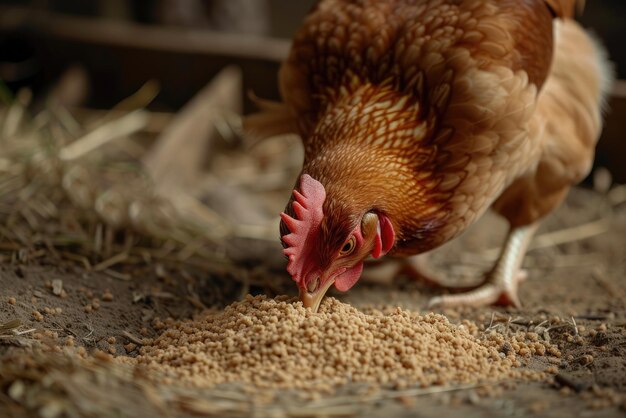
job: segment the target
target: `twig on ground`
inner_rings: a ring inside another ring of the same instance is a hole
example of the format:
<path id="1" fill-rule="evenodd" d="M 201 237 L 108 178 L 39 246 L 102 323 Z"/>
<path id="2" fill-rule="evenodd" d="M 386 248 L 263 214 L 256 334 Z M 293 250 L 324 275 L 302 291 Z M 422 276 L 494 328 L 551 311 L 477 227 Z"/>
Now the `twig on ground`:
<path id="1" fill-rule="evenodd" d="M 143 345 L 143 341 L 139 338 L 133 335 L 133 334 L 126 330 L 125 330 L 121 332 L 121 335 L 128 339 L 131 342 L 139 346 L 141 346 Z"/>
<path id="2" fill-rule="evenodd" d="M 13 320 L 11 320 L 6 322 L 2 324 L 0 324 L 0 333 L 5 333 L 3 332 L 11 331 L 21 326 L 22 324 L 21 320 L 17 319 Z"/>
<path id="3" fill-rule="evenodd" d="M 572 315 L 571 318 L 571 322 L 572 322 L 575 334 L 577 336 L 579 335 L 579 331 L 574 317 Z"/>

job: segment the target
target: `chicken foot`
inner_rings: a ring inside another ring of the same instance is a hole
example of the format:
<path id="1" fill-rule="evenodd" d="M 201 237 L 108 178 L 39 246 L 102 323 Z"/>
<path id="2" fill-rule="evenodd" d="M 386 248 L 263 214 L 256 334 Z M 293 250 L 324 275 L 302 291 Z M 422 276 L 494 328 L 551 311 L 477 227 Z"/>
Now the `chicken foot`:
<path id="1" fill-rule="evenodd" d="M 473 306 L 475 307 L 496 304 L 512 305 L 516 307 L 521 306 L 518 296 L 518 286 L 520 282 L 526 279 L 527 275 L 526 271 L 521 269 L 522 262 L 533 236 L 537 229 L 538 223 L 512 228 L 507 237 L 501 253 L 494 267 L 488 274 L 484 283 L 475 289 L 461 294 L 451 295 L 444 295 L 432 298 L 429 303 L 429 308 L 438 307 Z"/>

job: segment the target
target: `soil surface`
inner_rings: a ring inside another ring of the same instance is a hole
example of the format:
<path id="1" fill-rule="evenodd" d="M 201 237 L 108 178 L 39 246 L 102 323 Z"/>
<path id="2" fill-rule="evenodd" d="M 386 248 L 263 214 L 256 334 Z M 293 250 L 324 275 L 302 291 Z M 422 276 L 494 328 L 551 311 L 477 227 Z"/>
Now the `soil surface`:
<path id="1" fill-rule="evenodd" d="M 554 245 L 541 238 L 534 242 L 546 244 L 530 251 L 523 266 L 530 272 L 520 291 L 523 309 L 495 307 L 443 311 L 454 322 L 469 319 L 487 328 L 495 322 L 517 329 L 544 323 L 552 326 L 548 337 L 560 346 L 562 355 L 555 381 L 507 384 L 499 395 L 487 397 L 477 396 L 475 389 L 445 394 L 382 401 L 362 413 L 368 416 L 431 416 L 435 414 L 470 417 L 521 416 L 533 413 L 549 417 L 623 416 L 626 410 L 626 210 L 625 204 L 612 207 L 606 198 L 588 190 L 575 189 L 561 209 L 544 221 L 538 235 L 571 228 L 596 221 L 606 222 L 606 231 L 583 239 L 575 239 L 577 231 L 562 234 L 563 243 Z M 124 346 L 130 341 L 158 335 L 167 318 L 186 318 L 205 306 L 219 308 L 243 296 L 239 286 L 217 287 L 210 277 L 195 277 L 182 271 L 165 271 L 162 267 L 148 263 L 114 273 L 87 272 L 75 265 L 51 265 L 42 257 L 18 263 L 6 258 L 0 265 L 0 324 L 15 319 L 21 320 L 26 328 L 46 329 L 57 333 L 61 339 L 73 335 L 76 344 L 121 355 L 137 355 L 136 349 L 128 351 Z M 479 282 L 483 272 L 489 269 L 491 260 L 485 251 L 497 248 L 506 233 L 506 223 L 489 213 L 465 235 L 431 255 L 434 267 L 455 283 L 470 284 Z M 399 277 L 389 284 L 360 283 L 345 295 L 333 290 L 332 295 L 358 307 L 392 305 L 423 312 L 429 298 L 443 291 L 408 277 Z M 253 293 L 265 292 L 272 296 L 282 292 L 295 295 L 295 288 L 286 274 L 284 284 L 273 288 L 252 286 L 243 290 Z M 10 346 L 0 341 L 0 355 Z"/>

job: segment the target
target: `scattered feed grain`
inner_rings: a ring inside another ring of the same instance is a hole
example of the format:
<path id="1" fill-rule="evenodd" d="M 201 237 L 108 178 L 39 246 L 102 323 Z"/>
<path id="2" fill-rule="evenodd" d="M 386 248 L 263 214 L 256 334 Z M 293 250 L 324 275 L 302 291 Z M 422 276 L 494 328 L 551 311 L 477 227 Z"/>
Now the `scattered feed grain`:
<path id="1" fill-rule="evenodd" d="M 196 320 L 176 323 L 141 349 L 136 361 L 138 365 L 162 377 L 163 383 L 177 382 L 196 387 L 208 387 L 225 382 L 239 382 L 265 388 L 295 388 L 325 391 L 349 382 L 366 382 L 400 387 L 417 384 L 422 386 L 499 380 L 519 376 L 513 366 L 515 354 L 506 355 L 498 351 L 493 341 L 481 341 L 470 334 L 465 327 L 453 325 L 443 315 L 431 314 L 422 316 L 399 308 L 389 312 L 370 310 L 362 312 L 333 298 L 326 298 L 317 314 L 305 309 L 300 302 L 284 297 L 270 299 L 264 296 L 248 296 L 244 301 L 232 304 L 223 311 L 208 313 Z"/>
<path id="2" fill-rule="evenodd" d="M 36 321 L 43 321 L 44 317 L 43 316 L 39 311 L 35 310 L 33 310 L 32 313 L 33 316 Z"/>

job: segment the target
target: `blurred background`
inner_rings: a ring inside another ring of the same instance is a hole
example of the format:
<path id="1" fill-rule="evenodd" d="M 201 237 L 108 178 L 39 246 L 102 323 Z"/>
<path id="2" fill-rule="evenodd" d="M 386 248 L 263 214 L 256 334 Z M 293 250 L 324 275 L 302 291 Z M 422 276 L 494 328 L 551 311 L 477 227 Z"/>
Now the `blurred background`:
<path id="1" fill-rule="evenodd" d="M 243 99 L 245 113 L 254 109 L 244 94 L 250 90 L 262 98 L 277 99 L 276 75 L 280 62 L 288 51 L 290 38 L 315 0 L 4 0 L 0 0 L 0 78 L 3 83 L 0 94 L 6 98 L 26 86 L 34 92 L 34 104 L 61 84 L 63 93 L 59 100 L 69 108 L 107 109 L 134 93 L 149 79 L 159 83 L 159 94 L 149 107 L 153 111 L 174 112 L 187 102 L 225 66 L 235 64 L 243 70 Z M 619 79 L 626 79 L 626 3 L 622 0 L 588 0 L 581 22 L 595 32 L 607 46 Z M 626 126 L 626 88 L 619 82 L 615 88 L 606 130 L 598 152 L 597 164 L 608 167 L 618 181 L 626 182 L 626 167 L 621 160 L 626 154 L 622 136 Z"/>

